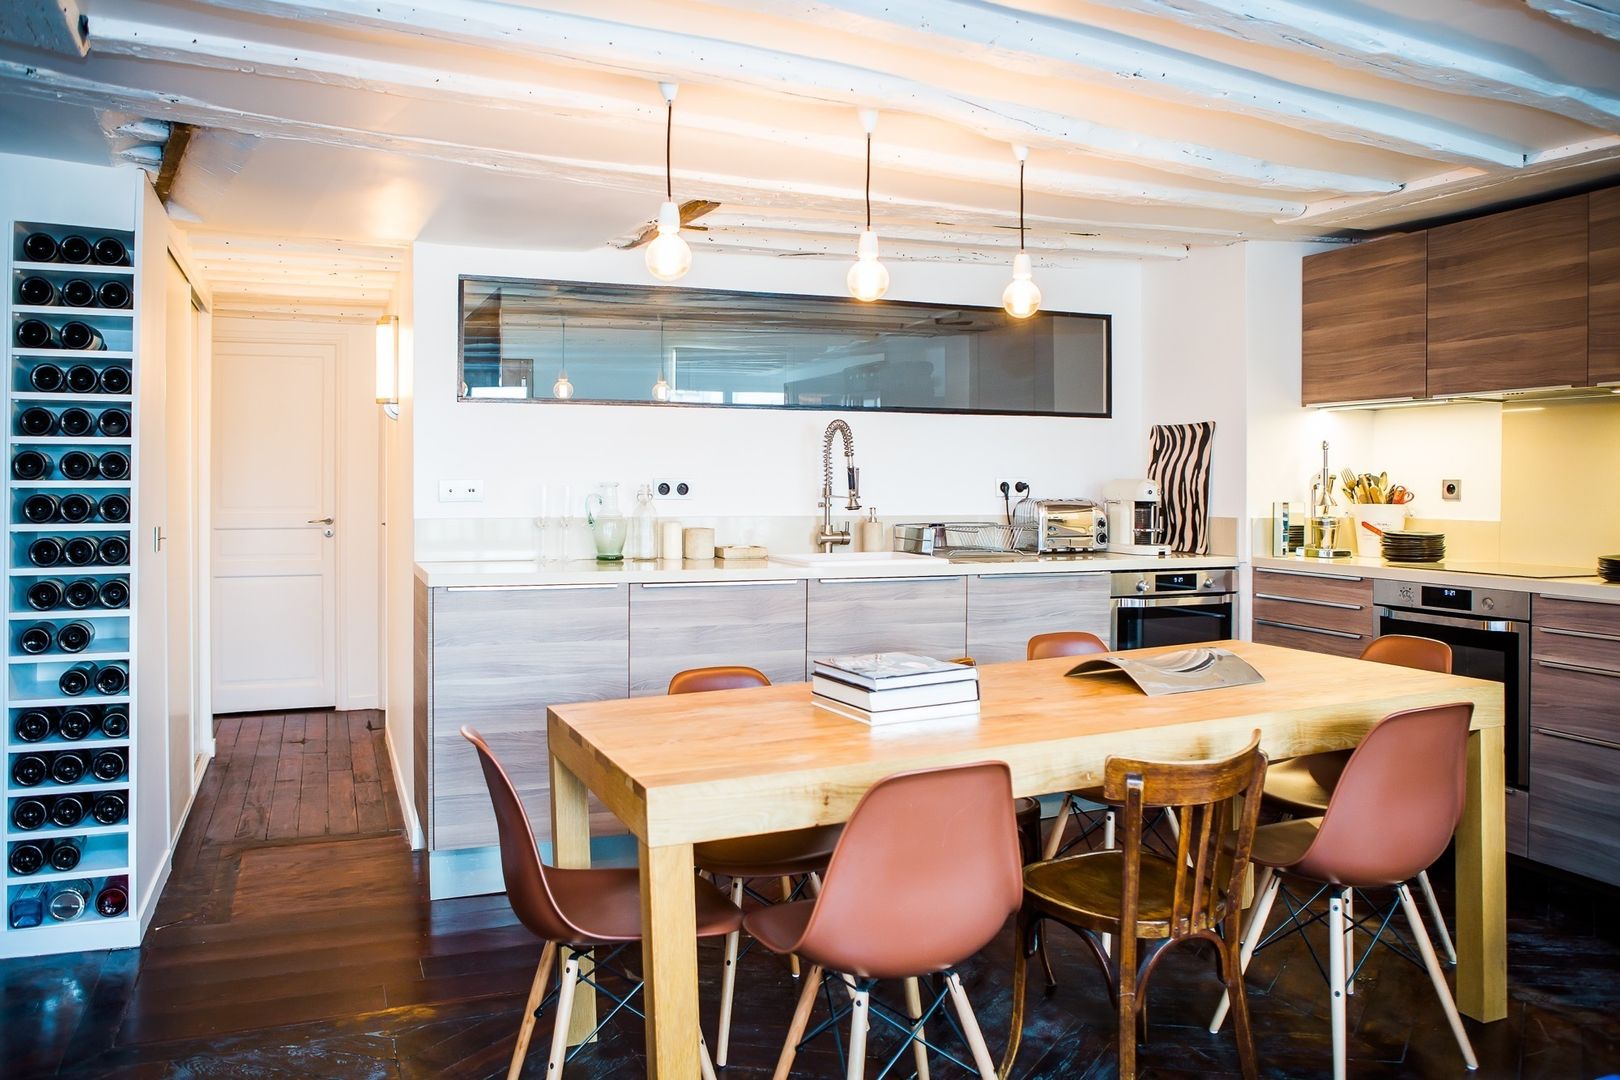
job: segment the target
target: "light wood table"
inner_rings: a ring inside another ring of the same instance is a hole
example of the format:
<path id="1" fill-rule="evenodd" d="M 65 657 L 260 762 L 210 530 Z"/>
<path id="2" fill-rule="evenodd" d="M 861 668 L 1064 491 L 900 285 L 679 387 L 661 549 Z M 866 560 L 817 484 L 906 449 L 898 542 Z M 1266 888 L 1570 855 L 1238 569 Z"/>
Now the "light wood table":
<path id="1" fill-rule="evenodd" d="M 1112 753 L 1167 760 L 1211 757 L 1238 751 L 1257 730 L 1272 758 L 1351 747 L 1383 716 L 1402 709 L 1466 700 L 1477 705 L 1469 743 L 1468 802 L 1456 842 L 1457 1003 L 1464 1014 L 1486 1022 L 1506 1014 L 1505 846 L 1502 689 L 1499 684 L 1244 642 L 1225 642 L 1266 676 L 1265 684 L 1150 699 L 1118 678 L 1064 678 L 1073 658 L 981 666 L 982 716 L 959 726 L 872 729 L 812 706 L 807 684 L 558 706 L 548 710 L 555 848 L 559 866 L 589 865 L 586 789 L 598 796 L 638 837 L 644 920 L 643 973 L 646 980 L 648 1075 L 663 1080 L 689 1080 L 699 1074 L 693 843 L 843 821 L 873 782 L 899 771 L 993 759 L 1008 762 L 1018 796 L 1057 792 L 1101 782 L 1104 762 Z"/>

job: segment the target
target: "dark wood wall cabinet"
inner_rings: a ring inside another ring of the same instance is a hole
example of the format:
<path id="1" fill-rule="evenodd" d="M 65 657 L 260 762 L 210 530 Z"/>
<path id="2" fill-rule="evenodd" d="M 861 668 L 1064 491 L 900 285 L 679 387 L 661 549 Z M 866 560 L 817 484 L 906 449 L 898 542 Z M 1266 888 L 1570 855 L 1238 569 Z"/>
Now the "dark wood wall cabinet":
<path id="1" fill-rule="evenodd" d="M 1307 405 L 1427 398 L 1620 383 L 1620 188 L 1611 188 L 1325 252 L 1305 259 L 1303 274 L 1302 401 Z"/>

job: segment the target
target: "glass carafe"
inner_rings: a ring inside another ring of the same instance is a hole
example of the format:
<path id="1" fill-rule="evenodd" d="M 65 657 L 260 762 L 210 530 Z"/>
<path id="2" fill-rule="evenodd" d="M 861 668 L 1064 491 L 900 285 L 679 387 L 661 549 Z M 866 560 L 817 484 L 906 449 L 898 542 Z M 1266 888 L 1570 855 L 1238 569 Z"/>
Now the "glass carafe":
<path id="1" fill-rule="evenodd" d="M 587 523 L 591 530 L 597 554 L 597 561 L 622 561 L 628 523 L 621 511 L 618 492 L 619 484 L 615 482 L 599 483 L 596 490 L 585 499 Z"/>

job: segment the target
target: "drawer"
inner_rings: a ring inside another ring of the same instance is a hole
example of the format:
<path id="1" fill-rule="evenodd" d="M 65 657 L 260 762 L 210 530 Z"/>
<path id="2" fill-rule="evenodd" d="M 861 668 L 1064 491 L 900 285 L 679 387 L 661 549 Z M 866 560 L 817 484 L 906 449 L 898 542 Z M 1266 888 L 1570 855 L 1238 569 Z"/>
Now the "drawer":
<path id="1" fill-rule="evenodd" d="M 1533 727 L 1600 740 L 1620 745 L 1620 669 L 1585 668 L 1539 658 L 1532 662 L 1531 679 L 1531 719 Z M 1620 791 L 1620 777 L 1617 777 L 1617 791 Z"/>
<path id="2" fill-rule="evenodd" d="M 1532 608 L 1533 624 L 1537 627 L 1550 627 L 1608 635 L 1620 640 L 1620 603 L 1574 600 L 1535 595 Z"/>
<path id="3" fill-rule="evenodd" d="M 1507 788 L 1505 795 L 1506 825 L 1506 849 L 1508 853 L 1522 857 L 1528 854 L 1527 841 L 1529 810 L 1531 799 L 1529 792 L 1515 788 Z"/>
<path id="4" fill-rule="evenodd" d="M 1370 638 L 1360 634 L 1287 623 L 1277 620 L 1265 620 L 1255 618 L 1252 637 L 1254 642 L 1358 659 Z"/>
<path id="5" fill-rule="evenodd" d="M 1374 636 L 1374 614 L 1370 606 L 1353 605 L 1302 598 L 1286 598 L 1278 595 L 1256 592 L 1253 610 L 1255 619 L 1338 631 L 1361 636 L 1364 642 Z"/>
<path id="6" fill-rule="evenodd" d="M 1620 672 L 1620 637 L 1598 636 L 1595 632 L 1551 627 L 1534 626 L 1532 632 L 1532 656 L 1536 658 L 1611 671 Z"/>
<path id="7" fill-rule="evenodd" d="M 1532 797 L 1530 801 L 1528 844 L 1531 859 L 1611 884 L 1620 885 L 1620 799 L 1615 798 L 1620 782 L 1620 749 L 1574 740 L 1538 731 L 1531 736 Z"/>
<path id="8" fill-rule="evenodd" d="M 1349 609 L 1358 608 L 1370 612 L 1372 607 L 1372 584 L 1370 579 L 1351 575 L 1333 575 L 1256 569 L 1253 574 L 1253 590 L 1256 597 L 1268 596 L 1318 602 L 1327 605 L 1336 605 Z"/>

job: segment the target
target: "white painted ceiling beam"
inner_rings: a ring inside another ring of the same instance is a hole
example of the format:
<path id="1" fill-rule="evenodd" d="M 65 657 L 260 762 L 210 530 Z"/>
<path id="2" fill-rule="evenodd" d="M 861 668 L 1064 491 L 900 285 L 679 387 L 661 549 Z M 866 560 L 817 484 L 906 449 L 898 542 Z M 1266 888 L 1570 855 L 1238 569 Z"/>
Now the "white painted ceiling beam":
<path id="1" fill-rule="evenodd" d="M 387 303 L 393 295 L 393 288 L 373 288 L 339 285 L 322 287 L 318 292 L 303 284 L 268 281 L 235 284 L 216 280 L 205 272 L 204 276 L 213 287 L 215 296 L 234 294 L 261 297 L 275 297 L 300 298 L 319 296 L 324 303 Z"/>
<path id="2" fill-rule="evenodd" d="M 87 50 L 85 38 L 81 32 L 82 16 L 77 0 L 9 0 L 0 4 L 0 41 L 8 41 L 25 47 L 72 56 L 84 56 Z"/>
<path id="3" fill-rule="evenodd" d="M 1073 150 L 1217 182 L 1301 192 L 1373 193 L 1398 189 L 1398 181 L 1283 164 L 1192 142 L 1112 128 L 1064 113 L 1011 101 L 975 100 L 953 89 L 839 62 L 746 44 L 485 0 L 216 0 L 214 7 L 301 21 L 332 29 L 380 30 L 533 56 L 655 80 L 742 86 L 812 100 L 909 112 L 949 122 L 998 141 Z"/>
<path id="4" fill-rule="evenodd" d="M 1594 89 L 1557 81 L 1491 57 L 1461 49 L 1442 40 L 1421 37 L 1356 17 L 1353 9 L 1330 2 L 1316 7 L 1296 0 L 1092 0 L 1105 7 L 1173 20 L 1180 24 L 1219 33 L 1243 41 L 1321 58 L 1353 71 L 1444 92 L 1493 99 L 1551 112 L 1608 130 L 1620 113 L 1620 98 Z"/>
<path id="5" fill-rule="evenodd" d="M 1011 72 L 1083 81 L 1280 124 L 1321 137 L 1439 161 L 1517 167 L 1523 164 L 1525 149 L 1498 138 L 1403 109 L 1388 107 L 1290 82 L 1071 20 L 976 0 L 710 0 L 747 11 L 774 14 L 960 60 L 983 63 Z"/>
<path id="6" fill-rule="evenodd" d="M 856 260 L 854 237 L 803 233 L 790 235 L 773 231 L 729 229 L 702 233 L 683 233 L 695 252 L 710 250 L 840 259 L 852 263 Z M 887 262 L 944 262 L 1010 265 L 1014 249 L 992 250 L 979 246 L 890 239 L 879 233 L 880 257 Z M 1075 246 L 1063 252 L 1031 252 L 1032 260 L 1038 267 L 1062 268 L 1083 266 L 1096 257 L 1145 258 L 1184 258 L 1185 250 L 1173 255 L 1153 255 L 1107 250 L 1084 251 L 1077 241 Z"/>
<path id="7" fill-rule="evenodd" d="M 223 257 L 238 253 L 259 257 L 307 258 L 317 260 L 337 260 L 352 263 L 371 263 L 398 268 L 403 266 L 408 254 L 408 248 L 331 239 L 252 235 L 203 227 L 192 227 L 185 230 L 186 238 L 196 252 Z"/>
<path id="8" fill-rule="evenodd" d="M 1620 40 L 1620 7 L 1606 6 L 1599 0 L 1526 0 L 1529 6 L 1557 20 L 1585 31 L 1614 40 Z"/>
<path id="9" fill-rule="evenodd" d="M 1026 215 L 1027 231 L 1031 239 L 1099 236 L 1181 246 L 1185 242 L 1224 244 L 1243 239 L 1250 235 L 1243 230 L 1123 220 L 1111 221 Z M 728 226 L 759 229 L 844 230 L 854 234 L 860 225 L 840 216 L 811 214 L 803 211 L 771 212 L 760 208 L 726 205 L 700 219 L 696 224 L 711 227 Z M 940 228 L 967 231 L 979 230 L 988 236 L 1017 236 L 1016 213 L 994 220 L 960 221 L 926 220 L 892 213 L 881 216 L 881 228 L 886 231 L 895 227 Z"/>
<path id="10" fill-rule="evenodd" d="M 708 235 L 730 236 L 771 234 L 785 238 L 808 236 L 843 242 L 853 255 L 856 236 L 854 229 L 838 222 L 766 217 L 742 214 L 723 215 L 716 213 L 700 219 Z M 1032 255 L 1083 252 L 1177 259 L 1186 257 L 1187 247 L 1183 244 L 1130 240 L 1066 233 L 1062 235 L 1030 233 L 1026 239 L 1026 248 Z M 936 225 L 904 225 L 885 223 L 877 230 L 880 242 L 903 241 L 979 248 L 1000 252 L 1009 262 L 1020 246 L 1017 229 L 975 230 Z"/>

